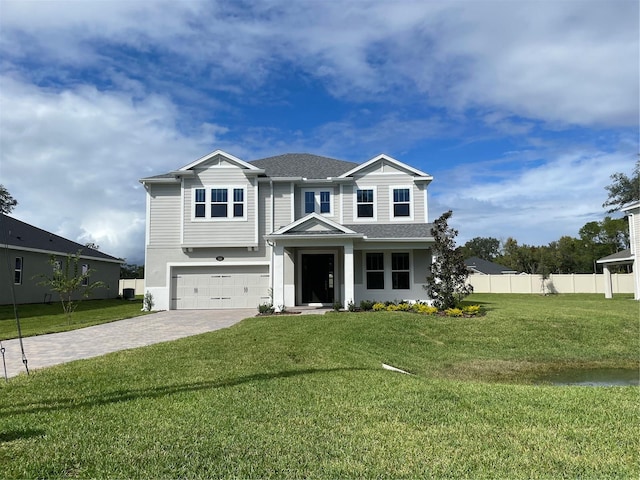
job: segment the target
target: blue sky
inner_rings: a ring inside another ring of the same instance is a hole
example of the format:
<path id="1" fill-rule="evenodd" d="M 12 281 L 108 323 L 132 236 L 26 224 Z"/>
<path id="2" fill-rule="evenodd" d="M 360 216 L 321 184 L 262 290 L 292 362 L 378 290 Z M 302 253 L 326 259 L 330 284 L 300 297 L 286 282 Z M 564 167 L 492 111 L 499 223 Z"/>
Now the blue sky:
<path id="1" fill-rule="evenodd" d="M 477 236 L 514 237 L 521 243 L 542 245 L 566 235 L 576 236 L 586 222 L 601 219 L 611 173 L 631 173 L 639 151 L 639 5 L 636 0 L 492 1 L 299 1 L 240 2 L 139 0 L 135 1 L 0 1 L 0 181 L 19 202 L 13 216 L 82 243 L 95 242 L 106 252 L 140 264 L 144 247 L 145 194 L 137 179 L 178 168 L 218 148 L 246 161 L 289 152 L 308 152 L 361 163 L 383 152 L 435 176 L 430 188 L 430 219 L 451 208 L 460 243 Z"/>

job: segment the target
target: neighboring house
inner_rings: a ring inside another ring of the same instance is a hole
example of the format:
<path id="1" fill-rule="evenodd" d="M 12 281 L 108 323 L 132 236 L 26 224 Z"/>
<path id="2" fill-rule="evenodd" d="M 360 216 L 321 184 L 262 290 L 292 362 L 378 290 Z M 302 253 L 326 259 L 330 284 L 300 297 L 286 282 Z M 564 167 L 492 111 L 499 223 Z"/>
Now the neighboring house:
<path id="1" fill-rule="evenodd" d="M 633 276 L 634 280 L 634 298 L 640 301 L 640 201 L 636 201 L 621 209 L 627 215 L 629 222 L 630 248 L 602 258 L 596 261 L 603 266 L 603 270 L 605 285 L 605 298 L 612 298 L 612 284 L 611 275 L 609 267 L 615 265 L 632 265 Z"/>
<path id="2" fill-rule="evenodd" d="M 81 253 L 81 268 L 94 270 L 90 278 L 90 282 L 103 281 L 107 287 L 95 289 L 90 298 L 96 299 L 113 298 L 118 297 L 118 285 L 122 260 L 100 252 L 28 224 L 6 215 L 0 213 L 0 246 L 1 268 L 3 272 L 0 276 L 0 304 L 4 305 L 13 303 L 13 292 L 17 304 L 59 301 L 57 294 L 38 284 L 42 281 L 41 275 L 49 275 L 53 272 L 50 260 L 51 255 L 56 255 L 62 262 L 68 254 Z"/>
<path id="3" fill-rule="evenodd" d="M 502 265 L 476 257 L 470 257 L 464 261 L 465 264 L 470 274 L 496 275 L 507 274 L 517 274 L 518 272 Z"/>
<path id="4" fill-rule="evenodd" d="M 427 188 L 432 179 L 430 175 L 385 155 L 380 155 L 362 164 L 353 163 L 309 154 L 288 154 L 247 162 L 218 150 L 174 171 L 140 180 L 147 190 L 147 212 L 145 290 L 151 293 L 157 309 L 251 308 L 270 302 L 278 309 L 300 305 L 358 304 L 362 300 L 426 299 L 424 284 L 430 272 L 432 237 L 428 219 Z"/>

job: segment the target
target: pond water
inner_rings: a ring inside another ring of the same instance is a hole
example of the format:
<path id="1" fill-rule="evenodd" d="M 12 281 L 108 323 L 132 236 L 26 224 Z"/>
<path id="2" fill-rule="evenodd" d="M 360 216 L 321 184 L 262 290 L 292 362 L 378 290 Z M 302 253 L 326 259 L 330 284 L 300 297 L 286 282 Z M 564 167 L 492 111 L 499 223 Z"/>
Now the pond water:
<path id="1" fill-rule="evenodd" d="M 554 372 L 537 378 L 535 383 L 542 384 L 549 384 L 557 386 L 581 386 L 598 387 L 621 386 L 636 386 L 640 385 L 640 370 L 636 369 L 622 369 L 601 368 L 597 369 L 571 369 Z"/>

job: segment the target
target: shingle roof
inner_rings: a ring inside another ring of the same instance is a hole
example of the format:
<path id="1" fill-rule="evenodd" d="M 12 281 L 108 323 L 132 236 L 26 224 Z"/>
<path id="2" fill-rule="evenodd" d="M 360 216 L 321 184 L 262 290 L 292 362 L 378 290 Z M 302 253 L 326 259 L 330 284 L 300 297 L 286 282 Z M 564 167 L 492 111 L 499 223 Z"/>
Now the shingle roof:
<path id="1" fill-rule="evenodd" d="M 62 254 L 74 254 L 80 251 L 81 256 L 94 258 L 102 260 L 119 262 L 122 260 L 117 258 L 87 247 L 31 225 L 4 214 L 0 214 L 0 245 L 6 244 L 10 246 L 19 248 L 41 250 L 47 252 Z"/>
<path id="2" fill-rule="evenodd" d="M 632 254 L 630 249 L 625 249 L 610 255 L 601 258 L 597 260 L 597 263 L 618 263 L 616 262 L 628 263 L 632 262 L 634 258 Z"/>
<path id="3" fill-rule="evenodd" d="M 247 162 L 257 167 L 265 170 L 265 174 L 270 177 L 301 177 L 311 179 L 325 179 L 329 177 L 337 177 L 346 172 L 356 167 L 358 163 L 350 162 L 311 154 L 301 153 L 290 153 Z"/>
<path id="4" fill-rule="evenodd" d="M 417 223 L 415 224 L 345 224 L 344 226 L 371 239 L 385 239 L 396 238 L 400 239 L 407 238 L 417 238 L 432 239 L 431 230 L 434 224 L 430 223 Z"/>
<path id="5" fill-rule="evenodd" d="M 489 275 L 498 275 L 502 274 L 506 272 L 513 272 L 514 270 L 500 264 L 482 259 L 478 257 L 471 257 L 463 261 L 468 268 L 472 268 L 477 271 Z"/>

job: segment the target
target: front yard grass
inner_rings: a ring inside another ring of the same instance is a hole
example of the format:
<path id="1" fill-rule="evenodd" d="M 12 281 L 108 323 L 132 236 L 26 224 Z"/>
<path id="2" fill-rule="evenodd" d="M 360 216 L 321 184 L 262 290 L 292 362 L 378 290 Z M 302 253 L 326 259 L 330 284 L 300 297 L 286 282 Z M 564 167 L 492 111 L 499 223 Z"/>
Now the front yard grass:
<path id="1" fill-rule="evenodd" d="M 23 337 L 66 331 L 133 317 L 146 314 L 148 312 L 142 312 L 142 298 L 130 301 L 120 299 L 98 300 L 84 300 L 80 302 L 69 323 L 63 312 L 61 302 L 53 302 L 49 304 L 28 304 L 18 305 L 18 311 Z M 13 305 L 0 305 L 0 340 L 4 340 L 18 337 Z"/>
<path id="2" fill-rule="evenodd" d="M 597 295 L 476 295 L 468 302 L 482 305 L 487 314 L 479 318 L 452 318 L 390 312 L 258 317 L 245 320 L 229 329 L 37 371 L 30 376 L 22 375 L 0 385 L 0 478 L 302 478 L 400 478 L 638 478 L 640 442 L 637 434 L 639 387 L 556 387 L 531 383 L 537 372 L 567 366 L 638 367 L 639 305 L 625 295 L 608 301 Z M 414 373 L 408 376 L 381 369 L 384 362 Z"/>

